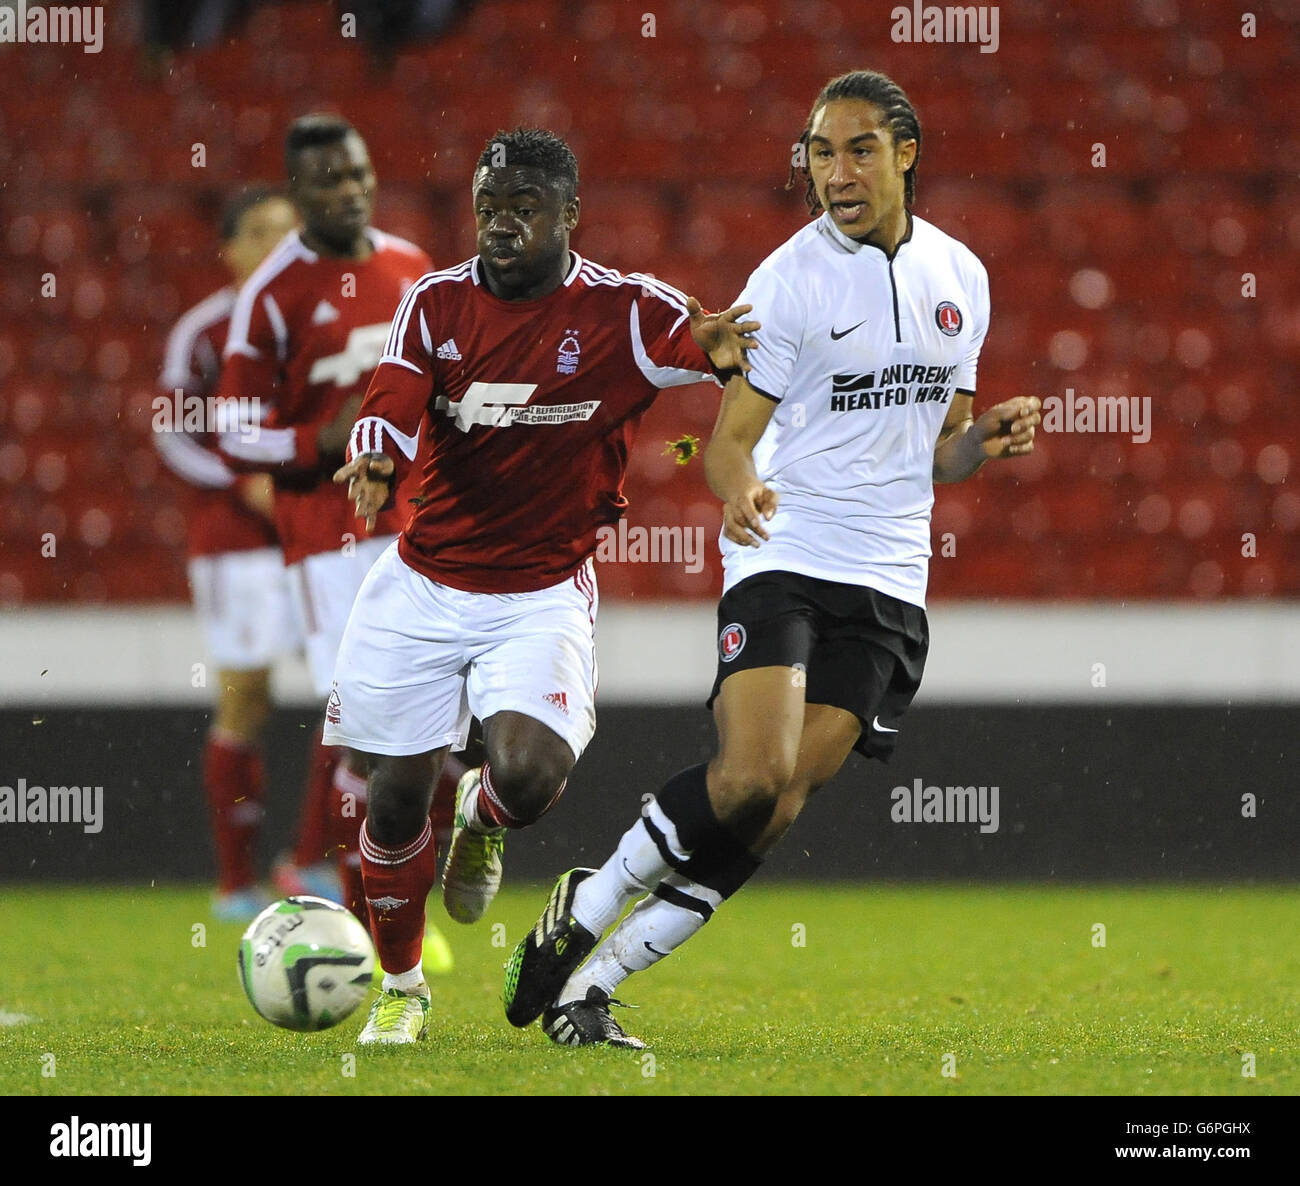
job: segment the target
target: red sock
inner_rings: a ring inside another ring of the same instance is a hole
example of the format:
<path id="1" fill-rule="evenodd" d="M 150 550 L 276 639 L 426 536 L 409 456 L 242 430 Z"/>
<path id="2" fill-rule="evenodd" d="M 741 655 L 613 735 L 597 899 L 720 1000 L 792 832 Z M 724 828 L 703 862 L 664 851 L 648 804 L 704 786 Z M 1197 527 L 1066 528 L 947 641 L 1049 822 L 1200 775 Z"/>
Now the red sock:
<path id="1" fill-rule="evenodd" d="M 479 820 L 497 827 L 518 828 L 526 826 L 536 820 L 522 820 L 512 815 L 500 800 L 492 781 L 489 763 L 485 762 L 481 771 L 481 784 L 477 804 Z M 559 799 L 568 783 L 565 779 L 537 818 L 549 811 Z"/>
<path id="2" fill-rule="evenodd" d="M 325 859 L 329 845 L 329 824 L 333 794 L 333 770 L 343 751 L 337 748 L 322 745 L 322 727 L 318 725 L 311 745 L 308 772 L 303 795 L 297 837 L 292 859 L 294 864 L 301 867 L 315 864 Z"/>
<path id="3" fill-rule="evenodd" d="M 520 822 L 508 812 L 497 795 L 492 783 L 489 763 L 485 762 L 480 772 L 480 789 L 477 802 L 478 819 L 495 827 L 508 827 L 519 826 Z"/>
<path id="4" fill-rule="evenodd" d="M 331 834 L 342 891 L 343 904 L 366 926 L 370 925 L 362 880 L 359 844 L 360 828 L 365 816 L 367 793 L 367 780 L 351 771 L 345 754 L 335 765 L 332 781 L 331 810 Z"/>
<path id="5" fill-rule="evenodd" d="M 384 971 L 397 974 L 410 970 L 420 961 L 425 927 L 425 903 L 437 877 L 437 850 L 430 825 L 428 820 L 419 835 L 407 844 L 389 848 L 378 845 L 363 826 L 360 838 L 361 865 L 370 917 L 370 928 Z"/>
<path id="6" fill-rule="evenodd" d="M 203 779 L 209 806 L 217 858 L 219 891 L 225 893 L 248 887 L 255 882 L 255 845 L 262 816 L 265 779 L 264 765 L 258 748 L 213 730 L 208 735 L 203 754 Z"/>

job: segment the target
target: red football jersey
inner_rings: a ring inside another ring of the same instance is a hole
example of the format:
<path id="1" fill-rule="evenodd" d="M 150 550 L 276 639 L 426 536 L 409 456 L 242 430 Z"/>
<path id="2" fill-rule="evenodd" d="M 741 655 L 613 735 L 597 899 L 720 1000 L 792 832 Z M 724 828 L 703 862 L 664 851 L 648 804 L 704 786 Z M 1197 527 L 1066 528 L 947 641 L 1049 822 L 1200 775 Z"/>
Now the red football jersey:
<path id="1" fill-rule="evenodd" d="M 635 273 L 624 275 L 571 254 L 571 266 L 561 287 L 539 300 L 511 301 L 495 298 L 483 283 L 477 258 L 421 278 L 402 302 L 349 443 L 348 456 L 381 451 L 395 460 L 399 482 L 415 462 L 422 417 L 428 416 L 429 451 L 423 461 L 418 506 L 400 539 L 400 553 L 409 566 L 438 582 L 469 592 L 526 592 L 567 580 L 596 549 L 598 528 L 619 520 L 627 505 L 622 488 L 630 449 L 639 422 L 661 388 L 711 379 L 710 362 L 691 336 L 684 294 L 656 279 Z"/>
<path id="2" fill-rule="evenodd" d="M 333 551 L 366 532 L 343 488 L 332 484 L 332 475 L 342 459 L 320 457 L 316 441 L 318 430 L 336 415 L 351 394 L 363 392 L 384 350 L 395 308 L 417 277 L 432 267 L 429 256 L 411 243 L 371 228 L 366 231 L 374 250 L 365 261 L 321 256 L 305 246 L 296 230 L 287 235 L 258 267 L 240 291 L 232 312 L 219 392 L 227 398 L 258 399 L 265 412 L 257 433 L 223 432 L 220 448 L 236 467 L 270 471 L 276 488 L 276 519 L 287 564 L 314 554 Z M 409 514 L 409 504 L 402 501 L 379 517 L 374 534 L 396 534 Z"/>
<path id="3" fill-rule="evenodd" d="M 236 493 L 237 477 L 221 457 L 206 412 L 208 398 L 215 393 L 221 366 L 221 356 L 237 291 L 229 285 L 210 295 L 182 315 L 168 337 L 160 385 L 164 396 L 171 402 L 165 424 L 155 424 L 154 440 L 161 459 L 193 489 L 187 507 L 188 553 L 191 557 L 277 546 L 275 527 L 241 500 Z M 204 415 L 195 414 L 197 402 Z"/>

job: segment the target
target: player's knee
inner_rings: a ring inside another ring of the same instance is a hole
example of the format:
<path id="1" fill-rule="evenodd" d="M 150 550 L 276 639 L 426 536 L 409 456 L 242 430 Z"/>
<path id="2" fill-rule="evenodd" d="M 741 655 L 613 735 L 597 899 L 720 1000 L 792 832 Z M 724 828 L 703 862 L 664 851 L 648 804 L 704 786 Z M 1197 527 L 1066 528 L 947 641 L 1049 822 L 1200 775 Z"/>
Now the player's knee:
<path id="1" fill-rule="evenodd" d="M 720 762 L 710 773 L 710 788 L 719 821 L 744 845 L 751 848 L 770 830 L 772 817 L 792 777 L 792 763 L 786 763 L 777 756 L 750 753 L 737 762 Z"/>
<path id="2" fill-rule="evenodd" d="M 777 754 L 748 754 L 737 760 L 721 760 L 711 773 L 710 781 L 720 793 L 720 798 L 725 802 L 733 803 L 750 802 L 774 805 L 788 789 L 793 775 L 794 763 Z"/>
<path id="3" fill-rule="evenodd" d="M 512 818 L 523 824 L 533 823 L 542 816 L 557 798 L 572 766 L 565 756 L 525 745 L 506 747 L 490 759 L 490 775 L 493 790 Z"/>
<path id="4" fill-rule="evenodd" d="M 394 845 L 408 842 L 422 830 L 428 813 L 432 782 L 430 771 L 410 763 L 397 764 L 379 757 L 372 759 L 366 808 L 367 830 L 372 838 L 381 845 Z"/>

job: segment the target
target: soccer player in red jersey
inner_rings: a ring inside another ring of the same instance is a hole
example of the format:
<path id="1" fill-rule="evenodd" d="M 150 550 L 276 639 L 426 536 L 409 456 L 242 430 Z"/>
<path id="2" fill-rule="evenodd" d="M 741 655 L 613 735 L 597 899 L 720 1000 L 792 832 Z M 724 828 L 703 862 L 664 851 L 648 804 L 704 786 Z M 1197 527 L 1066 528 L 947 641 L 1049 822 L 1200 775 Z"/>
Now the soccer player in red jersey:
<path id="1" fill-rule="evenodd" d="M 745 306 L 715 316 L 658 279 L 605 269 L 569 250 L 570 233 L 578 223 L 577 163 L 567 144 L 549 132 L 519 128 L 488 142 L 471 188 L 479 239 L 477 257 L 418 280 L 401 305 L 335 481 L 347 481 L 358 515 L 374 520 L 411 468 L 425 416 L 431 448 L 422 467 L 418 510 L 365 579 L 340 650 L 325 738 L 371 755 L 369 812 L 361 836 L 363 878 L 385 979 L 359 1042 L 411 1043 L 426 1033 L 429 996 L 419 956 L 425 899 L 437 872 L 428 823 L 428 771 L 464 739 L 471 713 L 483 722 L 487 761 L 461 780 L 456 825 L 443 877 L 444 901 L 451 916 L 465 923 L 481 917 L 500 883 L 503 833 L 533 823 L 549 810 L 594 731 L 596 589 L 592 559 L 600 526 L 618 521 L 627 505 L 621 487 L 637 423 L 663 387 L 707 380 L 711 371 L 741 369 L 755 323 L 737 321 Z"/>
<path id="2" fill-rule="evenodd" d="M 264 414 L 257 430 L 224 432 L 221 449 L 235 466 L 270 473 L 274 486 L 275 516 L 316 691 L 324 699 L 329 695 L 336 652 L 355 594 L 372 562 L 396 535 L 409 511 L 404 499 L 376 517 L 359 539 L 357 524 L 329 481 L 340 461 L 365 388 L 382 354 L 394 310 L 417 277 L 431 269 L 431 259 L 417 246 L 369 226 L 377 181 L 363 139 L 338 115 L 307 115 L 294 122 L 287 133 L 285 153 L 290 195 L 303 224 L 280 242 L 240 290 L 231 318 L 219 391 L 228 398 L 259 401 Z M 334 761 L 334 824 L 345 903 L 366 922 L 357 842 L 366 796 L 366 778 L 354 755 L 340 754 Z"/>
<path id="3" fill-rule="evenodd" d="M 203 750 L 203 781 L 210 812 L 218 864 L 218 887 L 212 907 L 219 918 L 236 921 L 253 917 L 268 900 L 257 888 L 254 861 L 265 787 L 262 735 L 270 709 L 269 674 L 275 656 L 298 646 L 282 556 L 272 518 L 270 481 L 264 474 L 234 474 L 218 452 L 209 398 L 216 391 L 222 351 L 237 290 L 297 219 L 287 198 L 261 187 L 238 194 L 222 215 L 221 256 L 234 282 L 213 293 L 182 315 L 168 337 L 160 385 L 174 412 L 156 424 L 155 443 L 162 461 L 193 490 L 187 501 L 188 571 L 192 594 L 218 678 L 217 707 Z M 317 861 L 324 849 L 319 830 L 315 832 Z M 305 827 L 299 841 L 311 845 L 311 827 Z"/>

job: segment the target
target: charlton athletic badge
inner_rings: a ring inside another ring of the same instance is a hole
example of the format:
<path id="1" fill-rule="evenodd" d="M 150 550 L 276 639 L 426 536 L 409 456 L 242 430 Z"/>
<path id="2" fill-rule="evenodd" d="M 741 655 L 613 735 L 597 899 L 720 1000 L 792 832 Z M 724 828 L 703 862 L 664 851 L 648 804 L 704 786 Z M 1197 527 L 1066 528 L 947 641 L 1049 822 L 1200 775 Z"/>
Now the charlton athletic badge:
<path id="1" fill-rule="evenodd" d="M 724 628 L 719 637 L 719 648 L 721 661 L 725 663 L 733 660 L 744 647 L 746 640 L 746 632 L 743 626 L 737 623 L 732 623 Z"/>
<path id="2" fill-rule="evenodd" d="M 935 318 L 938 328 L 947 336 L 955 336 L 960 332 L 962 325 L 962 314 L 956 305 L 949 301 L 943 301 L 936 307 Z"/>

